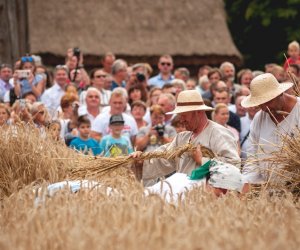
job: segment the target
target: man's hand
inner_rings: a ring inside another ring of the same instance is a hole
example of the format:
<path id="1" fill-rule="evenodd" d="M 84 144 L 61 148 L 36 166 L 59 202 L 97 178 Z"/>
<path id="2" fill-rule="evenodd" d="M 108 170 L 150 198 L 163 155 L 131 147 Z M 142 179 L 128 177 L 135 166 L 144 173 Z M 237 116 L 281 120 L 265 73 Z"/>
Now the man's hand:
<path id="1" fill-rule="evenodd" d="M 197 164 L 202 165 L 202 153 L 200 144 L 198 144 L 195 149 L 192 153 L 192 156 L 194 160 Z"/>
<path id="2" fill-rule="evenodd" d="M 140 157 L 143 152 L 141 151 L 136 151 L 132 153 L 129 155 L 129 158 L 133 158 L 136 159 L 140 158 Z"/>

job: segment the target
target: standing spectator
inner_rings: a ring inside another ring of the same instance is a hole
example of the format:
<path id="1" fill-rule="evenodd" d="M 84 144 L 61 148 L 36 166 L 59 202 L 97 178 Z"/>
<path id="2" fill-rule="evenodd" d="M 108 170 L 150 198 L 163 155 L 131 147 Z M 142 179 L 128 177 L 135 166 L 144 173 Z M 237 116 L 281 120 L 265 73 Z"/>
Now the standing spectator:
<path id="1" fill-rule="evenodd" d="M 94 69 L 90 72 L 91 82 L 91 86 L 99 90 L 100 91 L 101 107 L 104 107 L 109 105 L 109 100 L 111 95 L 111 91 L 106 89 L 105 88 L 105 83 L 108 75 L 104 70 L 100 69 Z M 80 96 L 80 103 L 84 105 L 85 103 L 86 91 L 83 91 Z"/>
<path id="2" fill-rule="evenodd" d="M 121 133 L 126 136 L 130 140 L 133 142 L 138 131 L 137 125 L 133 117 L 124 113 L 126 106 L 126 99 L 122 90 L 123 89 L 117 89 L 112 92 L 110 103 L 110 111 L 99 114 L 96 118 L 92 124 L 91 132 L 91 136 L 95 139 L 99 141 L 104 136 L 110 134 L 109 124 L 109 120 L 112 115 L 122 115 L 125 122 L 124 124 L 124 128 Z"/>
<path id="3" fill-rule="evenodd" d="M 300 47 L 298 42 L 296 41 L 292 41 L 288 46 L 288 54 L 289 58 L 285 61 L 284 66 L 284 70 L 287 70 L 289 65 L 293 64 L 297 64 L 300 65 Z"/>
<path id="4" fill-rule="evenodd" d="M 21 58 L 20 70 L 28 70 L 29 72 L 28 76 L 26 77 L 20 76 L 18 72 L 21 72 L 17 69 L 13 75 L 13 79 L 15 91 L 15 95 L 19 98 L 22 98 L 24 94 L 28 93 L 29 92 L 33 92 L 38 99 L 41 95 L 44 87 L 43 78 L 41 75 L 35 75 L 35 64 L 33 58 L 30 56 L 26 56 Z"/>
<path id="5" fill-rule="evenodd" d="M 164 85 L 165 84 L 171 82 L 174 78 L 173 74 L 172 76 L 173 64 L 173 60 L 171 56 L 169 55 L 164 55 L 159 58 L 158 67 L 160 73 L 157 75 L 149 79 L 149 82 L 148 82 L 150 86 L 154 86 L 162 88 Z"/>
<path id="6" fill-rule="evenodd" d="M 146 92 L 148 85 L 149 74 L 149 70 L 146 64 L 144 63 L 138 63 L 132 66 L 132 71 L 126 84 L 126 89 L 129 90 L 132 86 L 136 86 L 137 85 L 143 87 Z M 153 69 L 151 68 L 150 68 L 151 70 Z"/>
<path id="7" fill-rule="evenodd" d="M 160 105 L 161 106 L 164 113 L 166 114 L 165 117 L 165 121 L 164 122 L 168 125 L 170 125 L 172 120 L 176 115 L 172 114 L 167 114 L 166 113 L 170 112 L 175 109 L 176 101 L 175 96 L 169 93 L 165 93 L 167 94 L 161 94 L 158 100 L 158 105 Z"/>
<path id="8" fill-rule="evenodd" d="M 112 66 L 114 62 L 116 59 L 114 54 L 110 52 L 107 52 L 103 57 L 101 61 L 103 67 L 103 71 L 107 73 L 108 74 L 112 74 Z"/>
<path id="9" fill-rule="evenodd" d="M 79 116 L 86 115 L 89 120 L 90 120 L 92 124 L 93 122 L 100 113 L 100 95 L 101 95 L 99 90 L 93 87 L 90 87 L 86 92 L 86 99 L 85 101 L 86 105 L 81 106 L 78 111 Z"/>
<path id="10" fill-rule="evenodd" d="M 223 103 L 227 105 L 228 107 L 230 98 L 229 92 L 226 89 L 216 90 L 214 97 L 214 104 L 216 105 L 220 103 Z M 241 131 L 241 127 L 240 120 L 239 116 L 234 113 L 231 111 L 229 111 L 229 119 L 228 124 L 238 130 L 239 133 Z"/>
<path id="11" fill-rule="evenodd" d="M 238 90 L 239 90 L 240 86 L 240 85 L 235 83 L 235 68 L 233 64 L 229 62 L 225 62 L 220 65 L 220 70 L 222 74 L 222 77 L 228 88 L 230 92 L 231 96 L 233 96 L 233 98 Z"/>
<path id="12" fill-rule="evenodd" d="M 146 104 L 142 101 L 136 100 L 138 101 L 133 102 L 131 106 L 131 111 L 132 115 L 134 118 L 137 124 L 139 130 L 143 127 L 147 126 L 147 122 L 144 119 L 144 117 L 146 113 L 147 108 Z"/>
<path id="13" fill-rule="evenodd" d="M 58 65 L 55 69 L 54 76 L 54 85 L 50 88 L 45 91 L 41 98 L 41 100 L 45 105 L 49 112 L 52 117 L 56 114 L 55 113 L 60 105 L 60 102 L 62 97 L 65 93 L 65 87 L 67 83 L 68 79 L 68 71 L 67 67 Z"/>
<path id="14" fill-rule="evenodd" d="M 201 95 L 204 99 L 211 99 L 212 95 L 210 91 L 211 84 L 210 80 L 209 80 L 207 75 L 205 75 L 199 78 L 199 85 L 194 89 L 198 90 Z"/>
<path id="15" fill-rule="evenodd" d="M 112 115 L 109 120 L 110 134 L 105 136 L 101 139 L 100 146 L 101 153 L 106 157 L 114 157 L 123 155 L 127 155 L 133 152 L 133 150 L 127 138 L 122 135 L 122 132 L 124 128 L 124 120 L 122 116 L 123 115 Z"/>
<path id="16" fill-rule="evenodd" d="M 178 68 L 174 71 L 174 75 L 175 79 L 179 79 L 183 80 L 186 84 L 190 76 L 190 73 L 188 69 L 184 67 L 180 67 L 182 68 Z"/>
<path id="17" fill-rule="evenodd" d="M 218 82 L 222 79 L 222 75 L 221 71 L 217 68 L 215 68 L 211 69 L 208 73 L 207 76 L 211 84 L 217 84 L 217 82 Z"/>
<path id="18" fill-rule="evenodd" d="M 13 87 L 9 82 L 9 81 L 12 77 L 12 68 L 10 65 L 6 64 L 2 64 L 0 67 L 0 101 L 4 101 L 4 97 L 6 93 L 10 91 Z"/>
<path id="19" fill-rule="evenodd" d="M 145 127 L 140 130 L 137 136 L 136 141 L 137 150 L 148 152 L 152 151 L 157 148 L 161 145 L 171 142 L 176 135 L 176 130 L 171 126 L 165 124 L 165 114 L 161 106 L 157 105 L 153 105 L 150 109 L 151 117 L 151 125 Z"/>
<path id="20" fill-rule="evenodd" d="M 91 150 L 94 156 L 100 154 L 100 148 L 98 142 L 92 138 L 89 137 L 91 126 L 90 120 L 86 117 L 81 115 L 78 119 L 77 124 L 77 129 L 79 132 L 79 136 L 75 138 L 71 141 L 70 146 L 72 148 L 74 148 L 86 154 Z"/>
<path id="21" fill-rule="evenodd" d="M 113 79 L 111 87 L 111 91 L 112 90 L 117 87 L 121 87 L 125 88 L 126 86 L 126 81 L 128 77 L 127 70 L 127 62 L 121 59 L 118 59 L 113 63 L 112 68 L 112 75 Z"/>
<path id="22" fill-rule="evenodd" d="M 242 86 L 247 86 L 245 87 L 250 88 L 250 84 L 253 78 L 253 75 L 251 70 L 249 69 L 243 69 L 238 72 L 237 77 L 238 83 Z"/>

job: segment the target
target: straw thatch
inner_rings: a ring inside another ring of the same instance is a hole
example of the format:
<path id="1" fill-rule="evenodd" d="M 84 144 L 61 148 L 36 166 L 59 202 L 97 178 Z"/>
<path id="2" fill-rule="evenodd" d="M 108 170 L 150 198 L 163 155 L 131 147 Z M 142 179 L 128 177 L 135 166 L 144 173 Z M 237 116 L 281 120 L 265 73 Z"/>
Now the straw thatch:
<path id="1" fill-rule="evenodd" d="M 227 26 L 223 0 L 193 0 L 189 1 L 175 0 L 154 1 L 148 0 L 136 0 L 128 1 L 106 0 L 99 1 L 95 0 L 83 1 L 84 0 L 74 1 L 62 0 L 58 2 L 53 0 L 44 1 L 30 0 L 28 4 L 30 33 L 29 38 L 32 53 L 48 53 L 64 57 L 67 48 L 79 46 L 86 55 L 102 55 L 109 51 L 124 57 L 138 57 L 143 58 L 156 57 L 162 54 L 170 54 L 181 58 L 182 62 L 186 61 L 185 57 L 191 57 L 190 63 L 198 64 L 204 58 L 207 63 L 219 63 L 226 59 L 241 64 L 241 55 L 234 44 Z"/>

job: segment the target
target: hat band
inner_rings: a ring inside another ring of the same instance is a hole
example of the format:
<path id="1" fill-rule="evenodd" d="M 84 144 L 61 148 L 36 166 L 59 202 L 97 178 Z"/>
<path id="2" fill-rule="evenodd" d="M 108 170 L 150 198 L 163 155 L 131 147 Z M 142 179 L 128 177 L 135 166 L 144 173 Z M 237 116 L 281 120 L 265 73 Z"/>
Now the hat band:
<path id="1" fill-rule="evenodd" d="M 183 103 L 177 103 L 177 106 L 187 106 L 200 105 L 204 105 L 204 102 L 185 102 Z"/>

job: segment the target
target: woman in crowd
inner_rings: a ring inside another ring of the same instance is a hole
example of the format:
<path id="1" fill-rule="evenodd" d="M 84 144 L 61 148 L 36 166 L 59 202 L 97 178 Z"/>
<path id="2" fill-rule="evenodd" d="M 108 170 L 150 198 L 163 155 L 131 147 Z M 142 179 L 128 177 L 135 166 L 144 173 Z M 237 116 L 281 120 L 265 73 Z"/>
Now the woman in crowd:
<path id="1" fill-rule="evenodd" d="M 0 128 L 6 127 L 9 124 L 10 112 L 9 108 L 4 104 L 0 103 Z"/>
<path id="2" fill-rule="evenodd" d="M 138 100 L 134 102 L 133 102 L 131 106 L 131 113 L 135 120 L 137 124 L 139 130 L 140 129 L 143 127 L 147 126 L 147 122 L 144 120 L 144 116 L 146 112 L 147 108 L 146 104 L 143 102 Z"/>
<path id="3" fill-rule="evenodd" d="M 129 87 L 128 94 L 128 101 L 129 105 L 133 105 L 131 104 L 135 101 L 141 101 L 146 102 L 147 100 L 147 94 L 144 90 L 143 86 L 139 85 L 135 85 L 130 88 Z"/>
<path id="4" fill-rule="evenodd" d="M 20 70 L 15 71 L 13 76 L 14 88 L 15 95 L 19 98 L 24 97 L 22 96 L 29 92 L 33 92 L 37 99 L 38 98 L 40 97 L 43 91 L 44 87 L 44 80 L 41 74 L 36 74 L 36 69 L 33 57 L 29 56 L 26 56 L 21 58 L 20 67 Z M 24 73 L 20 71 L 21 70 L 27 70 L 28 72 L 29 73 L 24 72 Z"/>
<path id="5" fill-rule="evenodd" d="M 42 131 L 40 132 L 44 132 L 45 129 L 48 125 L 50 121 L 50 118 L 46 108 L 45 107 L 43 103 L 39 102 L 35 102 L 31 107 L 30 111 L 34 125 Z"/>
<path id="6" fill-rule="evenodd" d="M 238 72 L 237 77 L 238 83 L 242 85 L 242 86 L 246 86 L 249 90 L 250 87 L 250 84 L 253 78 L 253 75 L 251 70 L 249 69 L 243 69 Z"/>

